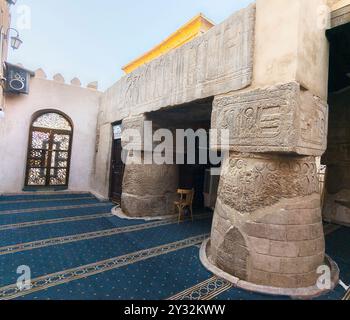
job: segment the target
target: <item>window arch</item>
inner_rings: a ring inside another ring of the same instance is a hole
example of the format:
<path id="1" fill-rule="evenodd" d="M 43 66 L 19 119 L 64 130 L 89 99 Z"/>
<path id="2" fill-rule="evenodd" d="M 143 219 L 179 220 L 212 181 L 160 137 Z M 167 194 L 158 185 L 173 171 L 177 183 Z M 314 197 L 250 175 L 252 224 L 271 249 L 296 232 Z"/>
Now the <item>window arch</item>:
<path id="1" fill-rule="evenodd" d="M 51 110 L 43 110 L 38 112 L 33 115 L 29 135 L 29 142 L 27 160 L 27 166 L 25 184 L 26 187 L 68 187 L 72 140 L 73 134 L 73 124 L 71 119 L 61 111 Z"/>
<path id="2" fill-rule="evenodd" d="M 32 126 L 34 127 L 41 128 L 54 129 L 61 130 L 72 131 L 71 121 L 69 120 L 68 120 L 67 116 L 63 116 L 62 114 L 55 112 L 49 112 L 45 113 L 42 113 L 33 121 Z"/>

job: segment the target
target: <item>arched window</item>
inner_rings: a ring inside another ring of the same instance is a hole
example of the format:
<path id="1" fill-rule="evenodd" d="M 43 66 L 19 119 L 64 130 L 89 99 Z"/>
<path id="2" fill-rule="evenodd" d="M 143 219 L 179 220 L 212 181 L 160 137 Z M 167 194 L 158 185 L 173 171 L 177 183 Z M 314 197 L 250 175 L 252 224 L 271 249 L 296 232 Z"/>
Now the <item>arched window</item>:
<path id="1" fill-rule="evenodd" d="M 25 184 L 26 187 L 67 187 L 69 180 L 69 173 L 73 130 L 73 126 L 72 122 L 68 116 L 59 111 L 53 110 L 45 110 L 34 114 L 30 131 Z"/>

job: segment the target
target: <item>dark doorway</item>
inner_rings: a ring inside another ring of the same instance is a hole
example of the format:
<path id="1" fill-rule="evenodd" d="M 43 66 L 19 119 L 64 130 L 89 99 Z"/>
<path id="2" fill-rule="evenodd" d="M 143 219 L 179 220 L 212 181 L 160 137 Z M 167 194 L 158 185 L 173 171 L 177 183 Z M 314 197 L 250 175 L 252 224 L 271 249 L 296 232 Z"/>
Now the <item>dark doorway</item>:
<path id="1" fill-rule="evenodd" d="M 122 157 L 122 147 L 121 138 L 122 124 L 114 124 L 113 127 L 113 138 L 112 149 L 111 168 L 110 191 L 110 198 L 114 203 L 121 204 L 122 186 L 125 166 Z"/>
<path id="2" fill-rule="evenodd" d="M 327 31 L 327 36 L 330 42 L 330 59 L 329 82 L 329 93 L 331 94 L 338 91 L 350 86 L 350 23 L 348 23 L 331 29 Z"/>
<path id="3" fill-rule="evenodd" d="M 176 129 L 187 130 L 189 129 L 194 131 L 203 130 L 207 132 L 207 146 L 200 146 L 199 141 L 196 137 L 195 161 L 189 161 L 189 152 L 193 152 L 193 150 L 187 150 L 185 141 L 185 149 L 183 150 L 184 164 L 179 164 L 179 183 L 178 187 L 181 189 L 194 189 L 193 207 L 199 212 L 206 208 L 214 208 L 216 201 L 219 176 L 211 176 L 211 169 L 220 167 L 220 164 L 214 165 L 209 161 L 209 130 L 211 127 L 211 117 L 212 113 L 213 97 L 208 98 L 195 101 L 180 106 L 170 107 L 146 114 L 147 120 L 152 121 L 154 128 L 166 128 L 171 130 L 175 134 Z M 200 150 L 203 151 L 204 147 L 208 155 L 205 165 L 199 158 Z"/>
<path id="4" fill-rule="evenodd" d="M 67 188 L 69 181 L 69 173 L 71 154 L 73 128 L 71 120 L 65 115 L 58 111 L 45 110 L 34 115 L 32 124 L 30 130 L 26 171 L 25 188 Z"/>
<path id="5" fill-rule="evenodd" d="M 328 144 L 326 153 L 322 156 L 322 164 L 325 165 L 325 183 L 322 195 L 323 207 L 323 217 L 325 221 L 341 225 L 349 225 L 350 221 L 350 111 L 349 107 L 350 101 L 350 22 L 337 26 L 327 31 L 327 35 L 330 43 L 329 93 L 328 97 L 329 111 Z M 342 17 L 347 21 L 346 17 L 349 17 L 350 10 L 350 6 L 342 9 L 341 12 L 348 12 Z"/>
<path id="6" fill-rule="evenodd" d="M 197 145 L 196 154 L 196 164 L 187 164 L 187 154 L 185 154 L 185 164 L 179 166 L 179 185 L 180 189 L 194 189 L 195 191 L 193 206 L 196 209 L 211 208 L 212 210 L 215 206 L 217 196 L 217 192 L 219 181 L 220 176 L 215 176 L 211 174 L 211 169 L 220 167 L 221 163 L 216 165 L 211 164 L 210 161 L 206 164 L 200 164 L 198 160 L 199 160 L 199 150 Z M 207 151 L 209 160 L 209 144 Z"/>

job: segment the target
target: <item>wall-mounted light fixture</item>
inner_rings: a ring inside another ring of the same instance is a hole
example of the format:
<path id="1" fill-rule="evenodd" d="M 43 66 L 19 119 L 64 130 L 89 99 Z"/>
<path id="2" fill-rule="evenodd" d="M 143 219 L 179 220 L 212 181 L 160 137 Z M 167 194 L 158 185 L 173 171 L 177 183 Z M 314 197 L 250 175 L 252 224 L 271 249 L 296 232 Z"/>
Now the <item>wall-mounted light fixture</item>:
<path id="1" fill-rule="evenodd" d="M 3 31 L 3 28 L 0 29 L 1 35 L 1 44 L 3 40 L 10 40 L 10 43 L 11 47 L 15 50 L 19 49 L 19 48 L 23 42 L 19 37 L 19 33 L 16 29 L 12 28 L 8 28 L 7 32 L 5 33 L 1 32 Z M 16 32 L 14 36 L 11 36 L 11 39 L 9 39 L 10 33 L 12 31 Z"/>

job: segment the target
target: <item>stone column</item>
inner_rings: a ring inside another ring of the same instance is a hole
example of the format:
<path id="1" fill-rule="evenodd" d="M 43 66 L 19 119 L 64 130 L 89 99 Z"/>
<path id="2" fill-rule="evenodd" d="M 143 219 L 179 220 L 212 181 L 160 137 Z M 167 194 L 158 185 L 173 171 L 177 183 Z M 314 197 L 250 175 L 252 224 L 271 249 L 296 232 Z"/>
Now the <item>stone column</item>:
<path id="1" fill-rule="evenodd" d="M 132 129 L 140 132 L 141 145 L 133 144 L 127 144 L 122 140 L 124 150 L 129 153 L 126 163 L 123 181 L 122 209 L 125 214 L 131 217 L 157 217 L 175 214 L 174 202 L 177 196 L 176 192 L 178 185 L 179 174 L 177 165 L 171 165 L 145 164 L 145 160 L 146 156 L 152 156 L 152 152 L 148 153 L 144 151 L 144 138 L 143 133 L 145 116 L 134 117 L 123 121 L 123 130 Z M 136 163 L 129 163 L 131 156 Z M 127 150 L 132 148 L 133 151 Z"/>
<path id="2" fill-rule="evenodd" d="M 231 153 L 224 163 L 212 232 L 211 243 L 211 256 L 213 263 L 223 270 L 241 279 L 260 285 L 291 288 L 315 286 L 317 277 L 316 269 L 324 263 L 325 246 L 318 189 L 318 183 L 315 160 L 313 157 L 298 157 Z"/>
<path id="3" fill-rule="evenodd" d="M 284 288 L 291 289 L 316 287 L 317 269 L 325 263 L 325 248 L 320 203 L 319 185 L 316 164 L 316 157 L 322 154 L 326 147 L 327 113 L 327 105 L 309 92 L 302 89 L 298 83 L 293 82 L 264 89 L 232 94 L 215 98 L 212 122 L 213 128 L 229 130 L 229 141 L 230 151 L 223 164 L 222 173 L 210 242 L 206 250 L 208 260 L 211 265 L 229 275 L 252 284 L 252 288 L 267 292 L 272 288 Z"/>
<path id="4" fill-rule="evenodd" d="M 350 225 L 350 125 L 350 111 L 349 107 L 350 89 L 341 93 L 330 96 L 330 119 L 328 141 L 328 148 L 322 162 L 327 165 L 325 205 L 323 213 L 325 220 L 339 224 Z"/>

